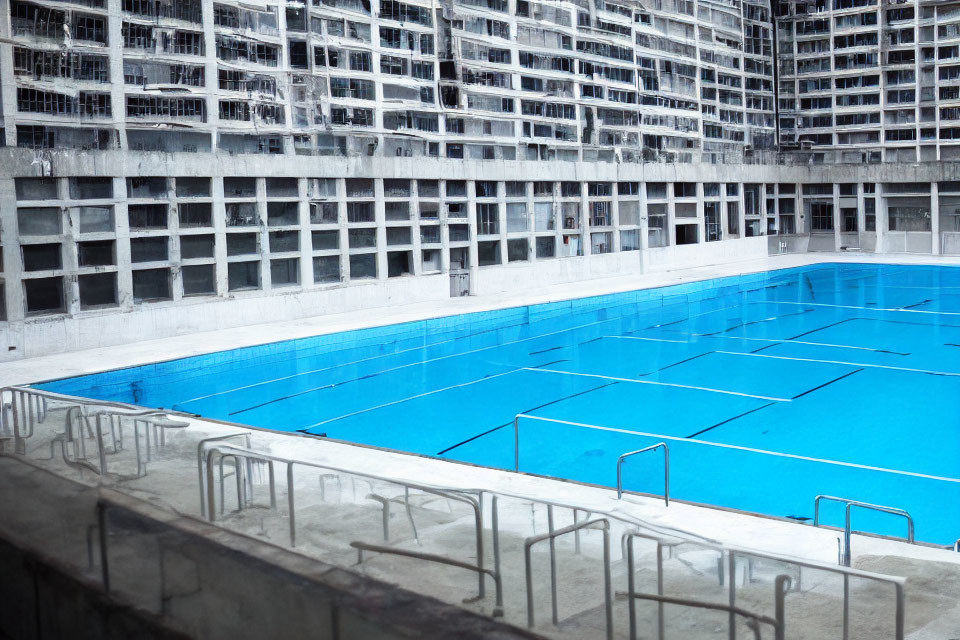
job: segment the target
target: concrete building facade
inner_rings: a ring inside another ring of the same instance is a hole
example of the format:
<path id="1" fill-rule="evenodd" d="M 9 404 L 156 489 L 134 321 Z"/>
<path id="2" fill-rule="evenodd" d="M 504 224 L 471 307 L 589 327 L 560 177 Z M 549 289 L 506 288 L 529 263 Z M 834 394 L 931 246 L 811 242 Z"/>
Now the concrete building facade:
<path id="1" fill-rule="evenodd" d="M 765 3 L 703 0 L 617 1 L 447 0 L 432 2 L 345 0 L 233 3 L 196 0 L 8 0 L 0 23 L 0 240 L 0 330 L 8 345 L 0 359 L 142 339 L 145 326 L 154 337 L 350 309 L 749 258 L 772 252 L 842 250 L 960 254 L 960 177 L 950 160 L 950 12 L 947 5 L 820 5 L 777 4 L 775 17 Z M 912 102 L 888 98 L 903 85 L 918 88 Z M 928 35 L 935 51 L 932 86 L 927 81 Z M 796 152 L 777 156 L 777 143 Z M 876 59 L 877 76 L 863 70 Z"/>

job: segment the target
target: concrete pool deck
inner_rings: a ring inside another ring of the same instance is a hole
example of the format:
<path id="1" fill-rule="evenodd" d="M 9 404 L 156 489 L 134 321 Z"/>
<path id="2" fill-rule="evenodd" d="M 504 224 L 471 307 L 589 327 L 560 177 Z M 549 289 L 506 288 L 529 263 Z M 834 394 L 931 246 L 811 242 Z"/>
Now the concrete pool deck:
<path id="1" fill-rule="evenodd" d="M 617 512 L 653 524 L 678 529 L 730 545 L 836 565 L 838 531 L 782 520 L 674 502 L 667 508 L 659 499 L 629 494 L 619 501 L 612 490 L 314 438 L 251 428 L 260 447 L 276 455 L 313 461 L 359 472 L 455 488 L 482 488 L 496 492 L 534 496 L 544 500 L 585 505 L 601 511 Z M 932 264 L 928 256 L 881 256 L 845 253 L 772 256 L 763 260 L 553 286 L 521 292 L 453 299 L 440 303 L 422 303 L 314 317 L 304 320 L 263 324 L 16 361 L 0 365 L 0 387 L 85 374 L 254 345 L 380 325 L 684 283 L 692 281 L 832 262 L 861 262 L 895 264 Z M 947 598 L 960 597 L 960 554 L 922 545 L 908 545 L 894 540 L 855 535 L 853 540 L 854 566 L 882 573 L 915 576 L 914 594 L 928 606 L 939 594 Z M 197 476 L 189 466 L 190 455 L 155 466 L 165 484 L 138 481 L 127 485 L 138 496 L 157 500 L 180 513 L 197 513 Z M 907 637 L 916 640 L 948 639 L 960 626 L 960 608 L 941 606 L 941 611 L 925 614 L 923 622 L 913 625 Z M 198 438 L 237 432 L 238 427 L 205 420 L 190 420 L 191 442 Z M 950 576 L 941 586 L 915 577 Z M 935 264 L 960 264 L 960 258 L 943 258 Z"/>

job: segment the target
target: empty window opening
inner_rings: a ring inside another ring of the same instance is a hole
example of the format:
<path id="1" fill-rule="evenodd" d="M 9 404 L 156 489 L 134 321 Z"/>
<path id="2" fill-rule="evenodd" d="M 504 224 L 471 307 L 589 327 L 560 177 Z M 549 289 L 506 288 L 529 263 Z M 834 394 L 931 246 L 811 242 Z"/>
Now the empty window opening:
<path id="1" fill-rule="evenodd" d="M 35 271 L 54 270 L 62 268 L 62 252 L 60 243 L 50 243 L 48 244 L 22 245 L 23 266 L 25 271 Z"/>
<path id="2" fill-rule="evenodd" d="M 130 240 L 131 258 L 131 262 L 136 263 L 162 261 L 167 261 L 169 256 L 168 249 L 168 237 L 135 238 Z"/>
<path id="3" fill-rule="evenodd" d="M 133 291 L 134 301 L 138 303 L 171 300 L 170 269 L 146 269 L 133 271 Z"/>
<path id="4" fill-rule="evenodd" d="M 79 294 L 80 305 L 81 309 L 88 309 L 109 306 L 115 306 L 117 302 L 117 274 L 113 272 L 102 273 L 84 274 L 78 276 Z"/>
<path id="5" fill-rule="evenodd" d="M 350 268 L 350 278 L 354 279 L 377 278 L 377 273 L 376 254 L 363 254 L 351 255 L 349 260 Z"/>
<path id="6" fill-rule="evenodd" d="M 299 284 L 299 259 L 295 258 L 272 259 L 270 263 L 271 275 L 272 287 L 294 286 Z"/>
<path id="7" fill-rule="evenodd" d="M 215 266 L 211 264 L 209 265 L 191 265 L 182 267 L 181 270 L 184 296 L 209 295 L 214 295 L 216 291 Z"/>
<path id="8" fill-rule="evenodd" d="M 215 239 L 215 235 L 189 235 L 180 237 L 180 254 L 182 259 L 209 258 L 214 257 Z"/>
<path id="9" fill-rule="evenodd" d="M 251 262 L 236 262 L 228 264 L 228 291 L 234 291 L 251 290 L 260 288 L 260 261 L 253 261 Z"/>
<path id="10" fill-rule="evenodd" d="M 65 303 L 62 277 L 28 279 L 23 281 L 27 313 L 56 313 L 65 311 Z"/>
<path id="11" fill-rule="evenodd" d="M 116 264 L 115 250 L 115 241 L 111 240 L 99 240 L 95 241 L 77 242 L 78 254 L 78 263 L 79 267 L 106 266 Z"/>

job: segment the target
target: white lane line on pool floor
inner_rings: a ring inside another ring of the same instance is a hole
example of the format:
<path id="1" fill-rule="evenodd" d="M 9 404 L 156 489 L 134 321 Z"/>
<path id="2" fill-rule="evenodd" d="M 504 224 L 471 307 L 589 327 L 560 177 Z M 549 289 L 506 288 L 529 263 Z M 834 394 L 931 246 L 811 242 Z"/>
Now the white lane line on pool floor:
<path id="1" fill-rule="evenodd" d="M 878 312 L 890 312 L 913 313 L 936 315 L 941 315 L 960 316 L 960 311 L 940 311 L 915 309 L 867 307 L 851 305 L 839 305 L 822 303 L 806 302 L 778 301 L 745 301 L 746 304 L 778 304 L 783 305 L 806 306 L 862 310 Z"/>
<path id="2" fill-rule="evenodd" d="M 773 456 L 861 469 L 880 472 L 960 484 L 960 479 L 886 468 L 827 459 L 823 459 L 800 455 L 766 450 L 738 445 L 644 432 L 630 430 L 555 419 L 537 416 L 530 417 L 536 420 L 586 428 L 680 442 L 691 443 L 714 447 L 737 450 Z"/>
<path id="3" fill-rule="evenodd" d="M 317 387 L 309 388 L 291 395 L 272 399 L 255 407 L 248 407 L 234 412 L 230 415 L 242 412 L 280 400 L 321 390 L 347 383 L 406 368 L 476 353 L 492 349 L 505 347 L 605 323 L 621 320 L 621 316 L 593 322 L 538 335 L 470 350 L 404 364 L 375 371 L 360 377 L 328 383 Z M 388 354 L 383 354 L 347 363 L 340 364 L 255 383 L 176 403 L 175 406 L 181 407 L 185 404 L 203 399 L 282 381 L 310 374 L 333 370 L 347 366 L 403 353 L 425 349 L 435 345 L 431 344 Z M 471 334 L 453 340 L 469 338 L 477 334 Z"/>
<path id="4" fill-rule="evenodd" d="M 524 368 L 518 368 L 463 383 L 429 391 L 371 407 L 341 415 L 306 426 L 295 429 L 301 432 L 335 421 L 356 415 L 376 410 L 445 391 L 472 385 L 499 377 L 515 373 L 522 370 L 527 370 Z"/>
<path id="5" fill-rule="evenodd" d="M 791 399 L 765 396 L 741 392 L 674 383 L 617 377 L 598 374 L 594 374 L 545 369 L 539 368 L 529 368 L 525 367 L 520 370 L 566 375 L 581 377 L 587 377 L 610 380 L 629 383 L 689 389 L 757 399 L 778 402 L 791 402 Z"/>
<path id="6" fill-rule="evenodd" d="M 714 353 L 736 356 L 741 356 L 765 358 L 806 362 L 832 364 L 868 368 L 884 369 L 908 372 L 954 377 L 960 377 L 960 372 L 950 372 L 886 365 L 820 359 L 804 358 L 772 355 L 766 354 L 739 352 L 731 352 L 722 350 L 718 350 Z"/>
<path id="7" fill-rule="evenodd" d="M 785 344 L 797 344 L 832 347 L 881 353 L 893 353 L 897 355 L 907 355 L 897 352 L 892 352 L 887 350 L 839 344 L 783 339 L 773 339 L 717 335 L 693 333 L 689 333 L 675 332 L 684 335 L 714 339 L 737 340 L 743 340 Z M 629 336 L 605 336 L 602 338 L 615 339 L 624 339 L 685 344 L 694 344 L 690 341 L 686 340 L 675 340 L 660 338 L 656 338 Z"/>

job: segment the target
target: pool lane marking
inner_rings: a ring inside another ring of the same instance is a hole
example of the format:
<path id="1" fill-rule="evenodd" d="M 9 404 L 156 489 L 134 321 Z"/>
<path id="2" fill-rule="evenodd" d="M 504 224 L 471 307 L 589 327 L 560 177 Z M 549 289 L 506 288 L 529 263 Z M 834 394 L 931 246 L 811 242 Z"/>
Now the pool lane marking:
<path id="1" fill-rule="evenodd" d="M 726 328 L 702 335 L 711 336 L 728 332 L 743 327 L 764 322 L 768 322 L 782 318 L 806 314 L 815 311 L 815 309 L 807 309 L 799 312 L 784 314 L 740 323 Z M 763 304 L 762 302 L 758 304 Z"/>
<path id="2" fill-rule="evenodd" d="M 710 354 L 715 353 L 715 351 L 708 351 L 665 366 L 658 369 L 654 372 L 658 372 L 692 361 Z M 650 372 L 646 373 L 642 373 L 637 375 L 649 375 Z"/>
<path id="3" fill-rule="evenodd" d="M 795 336 L 788 338 L 788 340 L 792 341 L 796 339 L 819 331 L 846 323 L 861 318 L 850 318 L 831 323 L 815 329 L 809 330 Z"/>
<path id="4" fill-rule="evenodd" d="M 326 384 L 308 389 L 280 398 L 275 398 L 259 405 L 238 410 L 228 415 L 235 415 L 276 401 L 325 389 L 395 371 L 409 367 L 422 365 L 446 359 L 458 357 L 496 348 L 500 348 L 579 329 L 620 319 L 614 318 L 594 322 L 553 332 L 466 351 L 446 355 L 396 366 L 372 372 L 363 376 Z M 181 406 L 189 402 L 263 385 L 290 379 L 303 375 L 336 369 L 354 362 L 325 368 L 252 384 L 182 402 L 176 403 L 177 406 Z M 386 354 L 376 357 L 355 361 L 358 363 L 394 354 Z M 410 350 L 416 350 L 423 347 L 419 347 Z"/>
<path id="5" fill-rule="evenodd" d="M 590 393 L 594 391 L 615 385 L 620 384 L 619 382 L 610 382 L 593 388 L 582 391 L 530 408 L 524 409 L 519 413 L 528 414 L 532 412 L 563 401 Z M 435 455 L 442 455 L 462 445 L 470 442 L 498 430 L 513 425 L 513 420 L 478 434 L 461 442 L 446 448 Z"/>
<path id="6" fill-rule="evenodd" d="M 533 371 L 563 375 L 568 375 L 582 377 L 589 377 L 638 384 L 642 384 L 680 388 L 710 392 L 777 402 L 790 402 L 791 399 L 758 395 L 741 392 L 674 383 L 626 378 L 596 374 L 563 371 L 539 368 L 531 368 L 525 367 L 520 370 Z"/>
<path id="7" fill-rule="evenodd" d="M 900 308 L 902 310 L 907 310 L 924 305 L 928 303 L 936 301 L 932 299 L 927 299 L 910 305 L 906 305 Z"/>
<path id="8" fill-rule="evenodd" d="M 882 312 L 892 312 L 913 313 L 935 315 L 939 315 L 960 316 L 960 311 L 944 311 L 926 310 L 902 308 L 889 308 L 869 307 L 850 305 L 839 305 L 822 303 L 808 302 L 776 301 L 745 301 L 745 304 L 772 304 L 821 307 L 830 308 L 847 309 L 864 310 Z"/>
<path id="9" fill-rule="evenodd" d="M 731 417 L 699 431 L 686 437 L 689 438 L 693 438 L 709 431 L 715 428 L 723 425 L 745 416 L 777 404 L 773 402 L 770 402 L 735 416 Z"/>
<path id="10" fill-rule="evenodd" d="M 960 479 L 894 469 L 841 461 L 817 458 L 796 454 L 772 451 L 738 445 L 660 434 L 574 422 L 541 417 L 536 417 L 535 420 L 561 424 L 568 426 L 576 426 L 594 430 L 606 431 L 679 442 L 700 444 L 706 446 L 737 450 L 779 457 L 860 469 L 960 484 Z"/>
<path id="11" fill-rule="evenodd" d="M 316 427 L 332 422 L 364 413 L 399 404 L 412 400 L 454 389 L 468 386 L 525 370 L 540 370 L 529 368 L 516 368 L 508 371 L 490 375 L 474 380 L 429 391 L 393 401 L 355 411 L 318 422 L 296 429 L 299 432 L 305 432 Z"/>
<path id="12" fill-rule="evenodd" d="M 860 368 L 853 371 L 849 372 L 834 379 L 826 382 L 806 391 L 803 392 L 791 398 L 795 400 L 844 379 L 864 370 L 864 368 Z"/>
<path id="13" fill-rule="evenodd" d="M 888 365 L 820 359 L 786 356 L 741 352 L 731 352 L 717 349 L 716 353 L 737 356 L 743 356 L 818 363 L 832 364 L 868 368 L 884 369 L 941 376 L 960 377 L 960 372 L 950 372 Z"/>
<path id="14" fill-rule="evenodd" d="M 774 339 L 750 337 L 710 335 L 706 334 L 691 333 L 686 335 L 697 337 L 705 337 L 713 339 L 741 340 L 767 342 L 779 344 L 798 344 L 851 349 L 905 356 L 912 355 L 909 353 L 897 352 L 884 349 L 879 349 L 857 346 L 807 341 L 794 341 L 786 339 Z M 691 341 L 675 340 L 627 336 L 605 336 L 605 338 L 620 339 L 630 339 L 667 342 L 683 344 L 691 344 Z"/>

